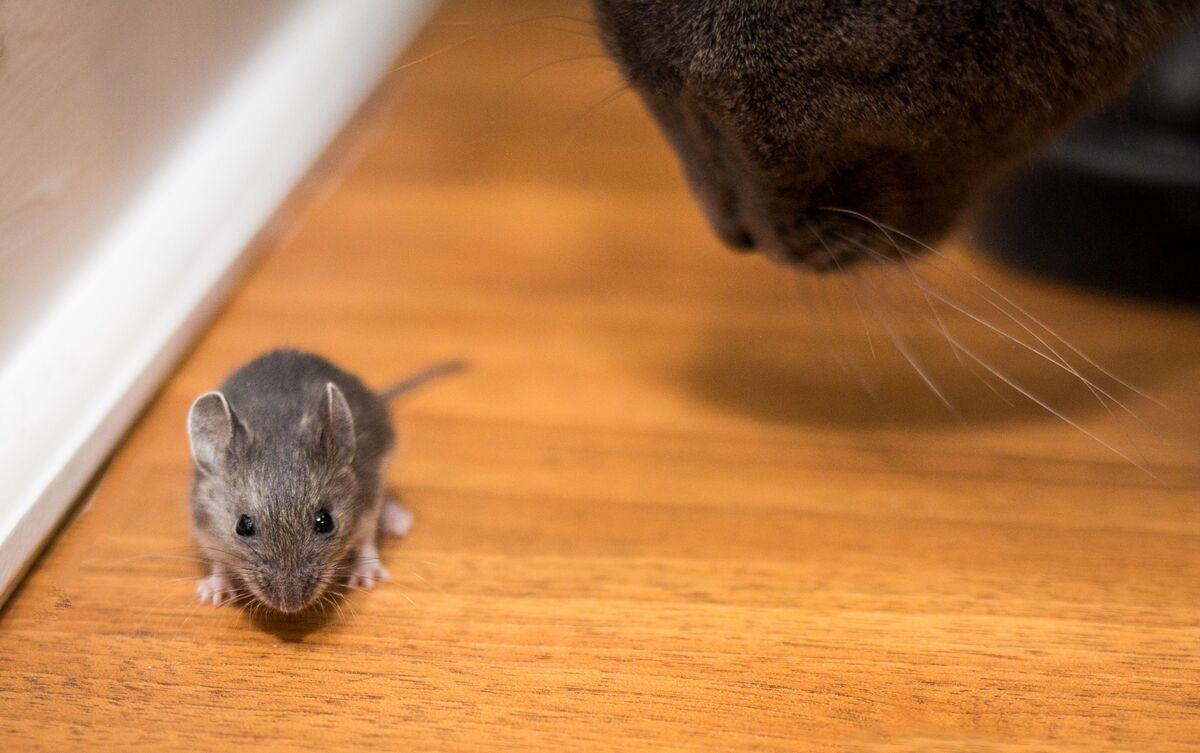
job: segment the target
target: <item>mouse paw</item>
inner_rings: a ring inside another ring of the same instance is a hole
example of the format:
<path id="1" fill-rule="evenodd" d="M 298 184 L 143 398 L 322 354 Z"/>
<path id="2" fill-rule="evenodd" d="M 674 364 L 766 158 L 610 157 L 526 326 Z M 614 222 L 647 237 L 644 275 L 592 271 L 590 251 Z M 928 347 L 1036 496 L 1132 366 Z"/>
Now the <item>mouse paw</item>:
<path id="1" fill-rule="evenodd" d="M 410 532 L 414 521 L 414 517 L 411 511 L 392 500 L 386 500 L 383 507 L 380 520 L 380 530 L 384 535 L 396 537 L 404 537 Z"/>
<path id="2" fill-rule="evenodd" d="M 236 589 L 227 575 L 223 573 L 213 573 L 199 582 L 196 589 L 198 600 L 202 603 L 218 606 L 233 599 L 236 594 Z"/>
<path id="3" fill-rule="evenodd" d="M 371 558 L 361 558 L 356 561 L 347 579 L 347 584 L 350 588 L 372 590 L 377 582 L 387 582 L 390 578 L 390 574 L 380 563 L 376 554 Z"/>

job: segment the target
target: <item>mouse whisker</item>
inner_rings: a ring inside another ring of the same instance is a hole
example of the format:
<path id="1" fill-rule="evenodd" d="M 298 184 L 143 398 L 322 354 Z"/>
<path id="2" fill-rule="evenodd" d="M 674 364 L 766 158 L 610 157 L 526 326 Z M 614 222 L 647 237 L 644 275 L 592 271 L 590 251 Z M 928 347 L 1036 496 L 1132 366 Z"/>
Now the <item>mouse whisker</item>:
<path id="1" fill-rule="evenodd" d="M 250 561 L 249 557 L 243 553 L 234 552 L 215 547 L 198 545 L 198 548 L 204 551 L 209 551 L 224 555 L 236 562 L 247 563 Z"/>
<path id="2" fill-rule="evenodd" d="M 144 553 L 105 562 L 95 563 L 100 567 L 110 567 L 128 564 L 134 562 L 150 559 L 168 559 L 181 560 L 204 563 L 206 561 L 201 558 L 191 557 L 184 555 L 180 555 L 164 553 Z"/>
<path id="3" fill-rule="evenodd" d="M 194 576 L 181 576 L 168 579 L 161 582 L 170 583 L 176 583 L 185 581 L 192 582 L 199 582 L 208 576 Z"/>
<path id="4" fill-rule="evenodd" d="M 259 619 L 260 615 L 265 611 L 265 607 L 258 600 L 249 602 L 245 611 L 247 622 L 247 628 L 251 629 L 255 621 Z"/>
<path id="5" fill-rule="evenodd" d="M 338 614 L 339 618 L 344 621 L 346 618 L 344 613 L 339 604 L 339 600 L 334 592 L 327 592 L 319 599 L 318 603 L 322 604 L 323 610 L 331 605 Z"/>

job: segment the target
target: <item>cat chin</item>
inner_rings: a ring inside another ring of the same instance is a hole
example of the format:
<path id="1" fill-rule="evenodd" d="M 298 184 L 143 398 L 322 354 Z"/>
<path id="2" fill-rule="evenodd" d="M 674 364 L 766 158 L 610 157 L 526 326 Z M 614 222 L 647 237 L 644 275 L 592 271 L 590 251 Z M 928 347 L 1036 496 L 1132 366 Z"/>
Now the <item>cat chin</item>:
<path id="1" fill-rule="evenodd" d="M 901 259 L 901 252 L 882 234 L 865 231 L 857 227 L 847 227 L 837 221 L 823 224 L 809 221 L 806 225 L 807 238 L 784 240 L 774 239 L 762 245 L 759 250 L 769 259 L 785 267 L 821 274 L 840 274 L 864 265 L 887 264 Z"/>

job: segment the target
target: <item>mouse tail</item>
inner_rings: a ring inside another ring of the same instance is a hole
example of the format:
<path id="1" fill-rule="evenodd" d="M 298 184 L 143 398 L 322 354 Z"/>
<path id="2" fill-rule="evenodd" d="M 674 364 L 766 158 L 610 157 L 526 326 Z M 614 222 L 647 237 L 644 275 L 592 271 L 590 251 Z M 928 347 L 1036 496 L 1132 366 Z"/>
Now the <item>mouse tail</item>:
<path id="1" fill-rule="evenodd" d="M 433 380 L 462 371 L 467 367 L 467 362 L 460 360 L 453 360 L 440 363 L 430 366 L 409 376 L 379 392 L 379 397 L 387 403 Z"/>

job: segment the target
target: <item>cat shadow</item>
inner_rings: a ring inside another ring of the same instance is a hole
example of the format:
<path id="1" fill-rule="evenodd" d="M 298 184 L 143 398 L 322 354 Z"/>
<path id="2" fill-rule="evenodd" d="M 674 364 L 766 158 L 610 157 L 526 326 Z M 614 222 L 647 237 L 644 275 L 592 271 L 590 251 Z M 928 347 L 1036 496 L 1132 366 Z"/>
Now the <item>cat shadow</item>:
<path id="1" fill-rule="evenodd" d="M 1037 398 L 1026 397 L 984 369 L 941 356 L 917 353 L 924 375 L 891 354 L 851 361 L 843 356 L 824 356 L 771 346 L 768 340 L 752 337 L 739 338 L 727 333 L 711 333 L 693 358 L 669 376 L 698 398 L 725 411 L 734 412 L 773 423 L 852 428 L 899 426 L 918 429 L 1026 422 L 1039 417 L 1055 418 L 1039 401 L 1076 420 L 1108 412 L 1087 385 L 1046 361 L 1034 363 L 1023 360 L 992 366 Z M 1142 399 L 1125 388 L 1107 384 L 1104 390 L 1137 411 Z M 1121 363 L 1114 364 L 1115 372 L 1123 371 Z"/>
<path id="2" fill-rule="evenodd" d="M 747 327 L 714 326 L 700 331 L 692 357 L 658 364 L 664 376 L 710 406 L 771 423 L 860 429 L 881 428 L 933 431 L 953 427 L 977 427 L 1046 421 L 1090 423 L 1095 419 L 1128 426 L 1160 418 L 1161 408 L 1143 394 L 1175 372 L 1196 367 L 1173 354 L 1129 347 L 1126 338 L 1161 327 L 1172 312 L 1154 306 L 1140 307 L 1112 301 L 1073 301 L 1074 317 L 1095 328 L 1120 325 L 1121 334 L 1092 340 L 1086 356 L 1122 381 L 1113 380 L 1063 343 L 1042 335 L 1056 353 L 1020 332 L 1047 356 L 1039 356 L 984 328 L 959 321 L 947 323 L 961 347 L 954 347 L 933 324 L 914 328 L 912 319 L 896 322 L 906 354 L 878 329 L 872 337 L 850 325 L 845 310 L 837 330 L 829 332 L 829 324 L 805 319 L 798 309 L 796 324 L 757 330 Z M 1054 362 L 1062 358 L 1078 375 Z"/>

